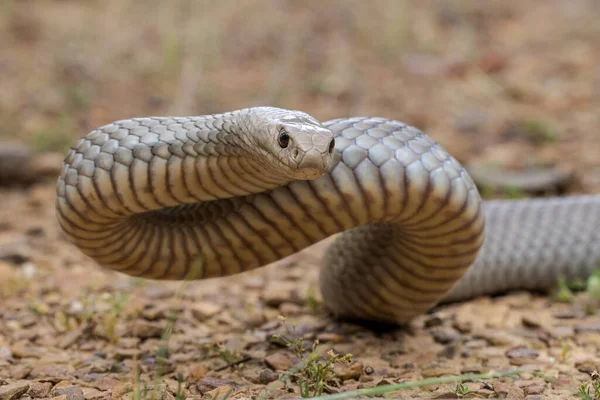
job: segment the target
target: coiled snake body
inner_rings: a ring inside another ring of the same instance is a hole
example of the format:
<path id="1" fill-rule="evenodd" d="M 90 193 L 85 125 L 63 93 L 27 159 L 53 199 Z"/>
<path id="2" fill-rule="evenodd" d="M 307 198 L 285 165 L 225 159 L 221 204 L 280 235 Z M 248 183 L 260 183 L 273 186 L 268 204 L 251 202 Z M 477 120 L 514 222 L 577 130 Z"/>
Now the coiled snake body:
<path id="1" fill-rule="evenodd" d="M 59 223 L 70 241 L 101 265 L 134 276 L 158 279 L 200 279 L 229 275 L 262 266 L 292 254 L 336 233 L 340 233 L 326 254 L 320 276 L 321 293 L 328 307 L 336 316 L 402 323 L 442 301 L 458 300 L 515 289 L 544 289 L 554 285 L 558 277 L 586 277 L 600 262 L 600 195 L 528 200 L 482 202 L 474 184 L 464 168 L 425 133 L 397 121 L 380 118 L 345 118 L 321 123 L 305 113 L 268 107 L 257 107 L 220 114 L 192 117 L 140 118 L 118 121 L 97 129 L 78 141 L 67 155 L 58 182 L 56 204 Z"/>

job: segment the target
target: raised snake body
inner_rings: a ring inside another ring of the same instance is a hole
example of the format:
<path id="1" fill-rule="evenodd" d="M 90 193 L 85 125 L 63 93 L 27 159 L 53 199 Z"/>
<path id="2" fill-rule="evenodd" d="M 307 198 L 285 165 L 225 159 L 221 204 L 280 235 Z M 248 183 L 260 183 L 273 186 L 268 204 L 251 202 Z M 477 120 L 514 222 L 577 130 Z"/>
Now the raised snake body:
<path id="1" fill-rule="evenodd" d="M 441 301 L 460 300 L 483 294 L 493 294 L 512 289 L 547 289 L 560 277 L 585 277 L 600 264 L 600 195 L 528 200 L 482 202 L 475 186 L 465 169 L 426 134 L 401 122 L 380 118 L 346 118 L 321 123 L 303 112 L 260 107 L 219 114 L 194 117 L 140 118 L 118 121 L 95 130 L 77 142 L 67 155 L 58 183 L 56 204 L 59 223 L 70 241 L 103 266 L 135 276 L 157 279 L 199 279 L 229 275 L 271 263 L 340 232 L 324 259 L 319 282 L 326 305 L 336 316 L 401 323 L 427 310 Z"/>

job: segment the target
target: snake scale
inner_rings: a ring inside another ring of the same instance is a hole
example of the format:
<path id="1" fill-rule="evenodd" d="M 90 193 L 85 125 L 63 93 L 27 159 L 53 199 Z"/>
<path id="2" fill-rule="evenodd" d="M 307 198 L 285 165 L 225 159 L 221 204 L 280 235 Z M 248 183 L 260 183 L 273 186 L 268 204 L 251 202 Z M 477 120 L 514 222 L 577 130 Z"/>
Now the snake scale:
<path id="1" fill-rule="evenodd" d="M 336 317 L 402 323 L 442 302 L 461 300 L 516 289 L 549 289 L 559 277 L 579 278 L 588 276 L 600 263 L 600 194 L 554 198 L 482 201 L 476 187 L 466 170 L 434 140 L 419 130 L 398 121 L 372 117 L 341 118 L 322 123 L 304 112 L 268 107 L 255 107 L 218 114 L 188 117 L 155 117 L 120 120 L 94 130 L 74 144 L 65 159 L 57 186 L 57 218 L 69 241 L 102 266 L 133 276 L 167 280 L 202 279 L 232 275 L 271 263 L 338 233 L 324 257 L 320 274 L 320 287 L 325 304 Z"/>

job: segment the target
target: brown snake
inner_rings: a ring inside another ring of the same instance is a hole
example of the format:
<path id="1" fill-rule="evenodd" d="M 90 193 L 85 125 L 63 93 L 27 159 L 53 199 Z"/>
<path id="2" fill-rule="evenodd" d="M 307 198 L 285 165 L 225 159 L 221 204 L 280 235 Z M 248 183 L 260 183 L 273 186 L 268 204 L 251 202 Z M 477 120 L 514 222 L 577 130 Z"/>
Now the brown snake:
<path id="1" fill-rule="evenodd" d="M 158 117 L 123 120 L 100 127 L 77 142 L 67 155 L 58 183 L 56 204 L 59 223 L 71 242 L 101 265 L 134 276 L 158 279 L 201 279 L 229 275 L 266 265 L 296 252 L 340 232 L 324 259 L 319 281 L 326 306 L 337 316 L 401 323 L 444 301 L 458 300 L 515 289 L 548 289 L 560 277 L 585 277 L 600 264 L 600 195 L 509 201 L 482 201 L 467 171 L 437 143 L 418 129 L 394 120 L 367 117 L 338 119 L 322 123 L 305 113 L 268 107 L 257 107 L 220 114 L 191 117 Z"/>

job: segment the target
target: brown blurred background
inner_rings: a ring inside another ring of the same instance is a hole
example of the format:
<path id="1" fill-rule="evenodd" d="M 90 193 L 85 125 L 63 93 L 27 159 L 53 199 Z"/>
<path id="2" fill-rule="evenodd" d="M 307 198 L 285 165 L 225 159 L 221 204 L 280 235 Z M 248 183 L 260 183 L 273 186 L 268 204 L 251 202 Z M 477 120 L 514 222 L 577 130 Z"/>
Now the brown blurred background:
<path id="1" fill-rule="evenodd" d="M 600 10 L 597 0 L 544 1 L 466 0 L 446 1 L 356 0 L 328 1 L 273 0 L 177 1 L 137 0 L 3 0 L 0 4 L 0 142 L 19 140 L 37 151 L 66 151 L 73 139 L 113 120 L 138 116 L 206 114 L 257 105 L 269 105 L 303 110 L 322 120 L 346 116 L 373 115 L 402 120 L 426 131 L 466 165 L 498 165 L 511 169 L 538 166 L 558 166 L 561 170 L 574 171 L 576 184 L 568 190 L 590 192 L 600 188 Z"/>

